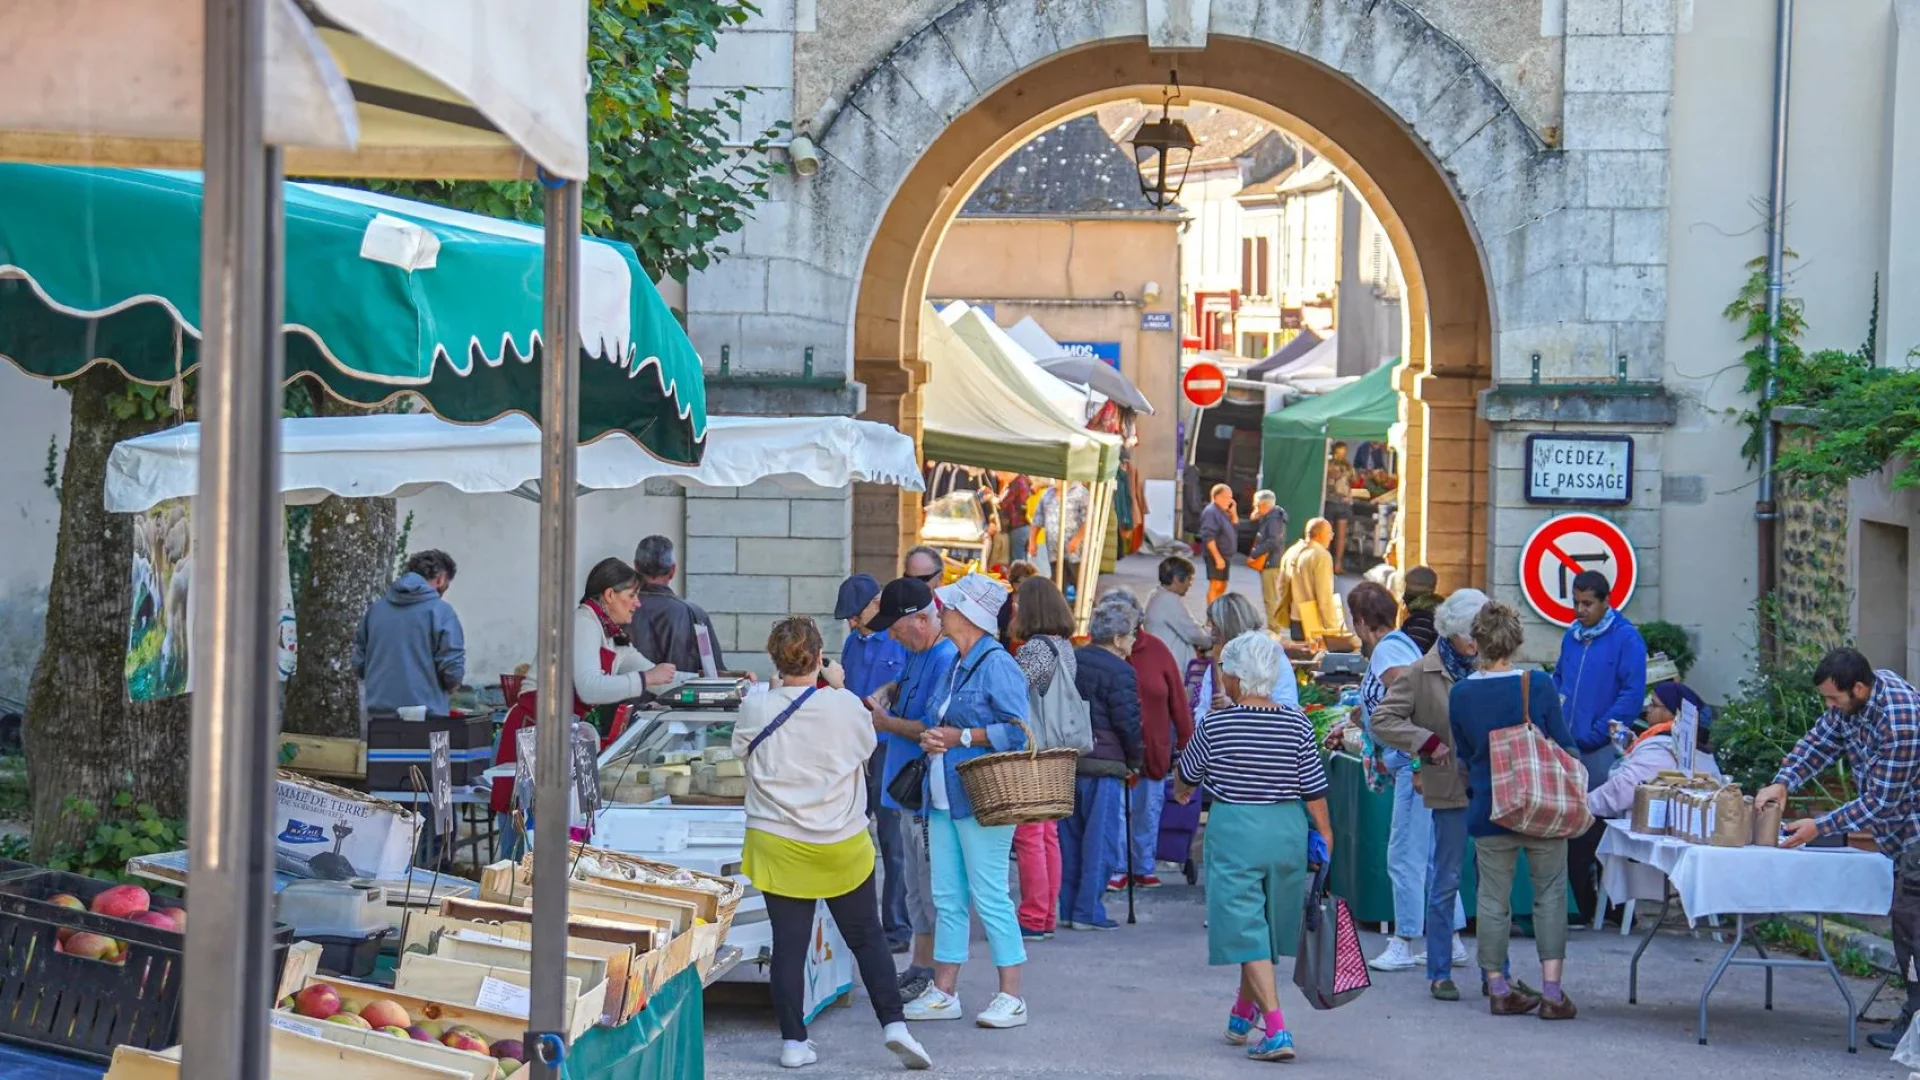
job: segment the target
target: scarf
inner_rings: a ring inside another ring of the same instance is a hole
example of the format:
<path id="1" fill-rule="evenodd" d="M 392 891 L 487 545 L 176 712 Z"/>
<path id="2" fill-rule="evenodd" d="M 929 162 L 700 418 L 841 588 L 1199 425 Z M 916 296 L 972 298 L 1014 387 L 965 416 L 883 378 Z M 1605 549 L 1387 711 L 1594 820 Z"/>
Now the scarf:
<path id="1" fill-rule="evenodd" d="M 1571 627 L 1571 632 L 1575 640 L 1584 645 L 1589 645 L 1611 628 L 1616 620 L 1616 612 L 1610 607 L 1605 613 L 1599 623 L 1590 628 L 1578 622 Z"/>
<path id="2" fill-rule="evenodd" d="M 1444 667 L 1451 680 L 1457 683 L 1463 681 L 1473 674 L 1477 663 L 1476 658 L 1463 655 L 1452 643 L 1448 637 L 1440 636 L 1436 643 L 1436 649 L 1439 653 Z"/>
<path id="3" fill-rule="evenodd" d="M 1670 733 L 1673 727 L 1673 722 L 1665 722 L 1653 725 L 1634 739 L 1627 749 L 1628 755 L 1636 750 L 1645 742 L 1657 736 Z"/>
<path id="4" fill-rule="evenodd" d="M 627 633 L 627 628 L 616 626 L 597 601 L 589 599 L 582 602 L 595 615 L 603 632 L 615 647 L 632 645 Z"/>

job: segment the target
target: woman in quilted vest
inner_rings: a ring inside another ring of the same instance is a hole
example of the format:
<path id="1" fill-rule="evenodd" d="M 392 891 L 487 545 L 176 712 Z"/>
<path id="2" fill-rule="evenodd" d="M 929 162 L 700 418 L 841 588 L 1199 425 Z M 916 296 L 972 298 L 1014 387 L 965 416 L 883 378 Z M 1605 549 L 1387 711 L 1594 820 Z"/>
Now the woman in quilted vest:
<path id="1" fill-rule="evenodd" d="M 1489 601 L 1473 619 L 1472 636 L 1478 650 L 1478 669 L 1452 687 L 1449 709 L 1454 751 L 1468 782 L 1467 831 L 1475 840 L 1478 875 L 1478 962 L 1485 973 L 1490 1012 L 1496 1015 L 1523 1015 L 1537 1009 L 1542 1020 L 1574 1019 L 1577 1009 L 1561 988 L 1567 937 L 1567 840 L 1520 835 L 1492 821 L 1492 735 L 1530 722 L 1575 757 L 1579 754 L 1551 679 L 1543 673 L 1514 669 L 1511 659 L 1525 638 L 1519 613 L 1505 604 Z M 1511 923 L 1511 889 L 1520 853 L 1525 852 L 1534 892 L 1533 923 L 1544 983 L 1540 995 L 1510 984 L 1506 974 Z"/>

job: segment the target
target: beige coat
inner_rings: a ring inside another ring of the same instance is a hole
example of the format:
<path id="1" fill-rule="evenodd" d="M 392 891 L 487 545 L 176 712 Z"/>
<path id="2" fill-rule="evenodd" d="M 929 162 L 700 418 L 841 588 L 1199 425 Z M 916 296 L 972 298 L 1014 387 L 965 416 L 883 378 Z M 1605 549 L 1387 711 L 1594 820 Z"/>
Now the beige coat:
<path id="1" fill-rule="evenodd" d="M 1449 718 L 1449 698 L 1453 684 L 1435 647 L 1394 681 L 1382 703 L 1372 712 L 1371 727 L 1375 741 L 1419 758 L 1435 737 L 1450 750 L 1447 763 L 1439 765 L 1423 759 L 1417 776 L 1425 804 L 1431 809 L 1459 809 L 1468 805 L 1467 778 L 1451 754 L 1453 741 Z"/>
<path id="2" fill-rule="evenodd" d="M 1280 563 L 1280 589 L 1276 609 L 1284 620 L 1299 623 L 1309 637 L 1319 636 L 1321 632 L 1341 632 L 1345 629 L 1343 612 L 1336 593 L 1333 558 L 1325 547 L 1303 537 L 1287 550 Z M 1317 618 L 1302 617 L 1310 602 Z"/>

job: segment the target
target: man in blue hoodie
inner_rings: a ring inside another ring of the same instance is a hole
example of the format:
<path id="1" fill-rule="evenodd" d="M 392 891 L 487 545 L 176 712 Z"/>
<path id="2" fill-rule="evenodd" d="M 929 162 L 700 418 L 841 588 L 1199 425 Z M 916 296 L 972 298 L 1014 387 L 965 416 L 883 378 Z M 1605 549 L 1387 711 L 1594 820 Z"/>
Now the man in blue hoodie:
<path id="1" fill-rule="evenodd" d="M 1646 698 L 1647 650 L 1636 628 L 1610 605 L 1611 582 L 1597 571 L 1582 571 L 1572 582 L 1576 620 L 1567 630 L 1553 675 L 1567 720 L 1588 773 L 1588 790 L 1593 790 L 1606 781 L 1622 753 L 1610 734 L 1611 721 L 1630 727 L 1640 717 Z M 1579 911 L 1574 922 L 1582 926 L 1593 923 L 1597 898 L 1597 847 L 1605 826 L 1598 821 L 1588 834 L 1570 840 L 1568 852 L 1568 877 Z"/>
<path id="2" fill-rule="evenodd" d="M 443 598 L 457 572 L 454 560 L 443 551 L 427 550 L 411 555 L 400 578 L 368 608 L 355 639 L 352 664 L 363 685 L 363 703 L 369 711 L 395 710 L 407 706 L 425 706 L 429 713 L 443 715 L 448 711 L 448 691 L 460 686 L 464 678 L 465 651 L 463 631 L 456 612 Z"/>

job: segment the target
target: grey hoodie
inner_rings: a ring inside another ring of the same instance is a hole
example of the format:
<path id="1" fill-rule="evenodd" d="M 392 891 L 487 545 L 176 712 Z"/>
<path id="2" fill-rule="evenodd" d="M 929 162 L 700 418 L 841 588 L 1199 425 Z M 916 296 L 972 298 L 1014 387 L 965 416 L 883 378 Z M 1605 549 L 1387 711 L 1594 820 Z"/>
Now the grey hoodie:
<path id="1" fill-rule="evenodd" d="M 406 573 L 393 583 L 386 595 L 370 604 L 354 641 L 353 668 L 362 683 L 365 708 L 375 710 L 425 705 L 430 713 L 446 714 L 448 706 L 447 691 L 460 685 L 464 677 L 465 652 L 463 631 L 456 612 L 427 580 L 416 573 Z"/>

